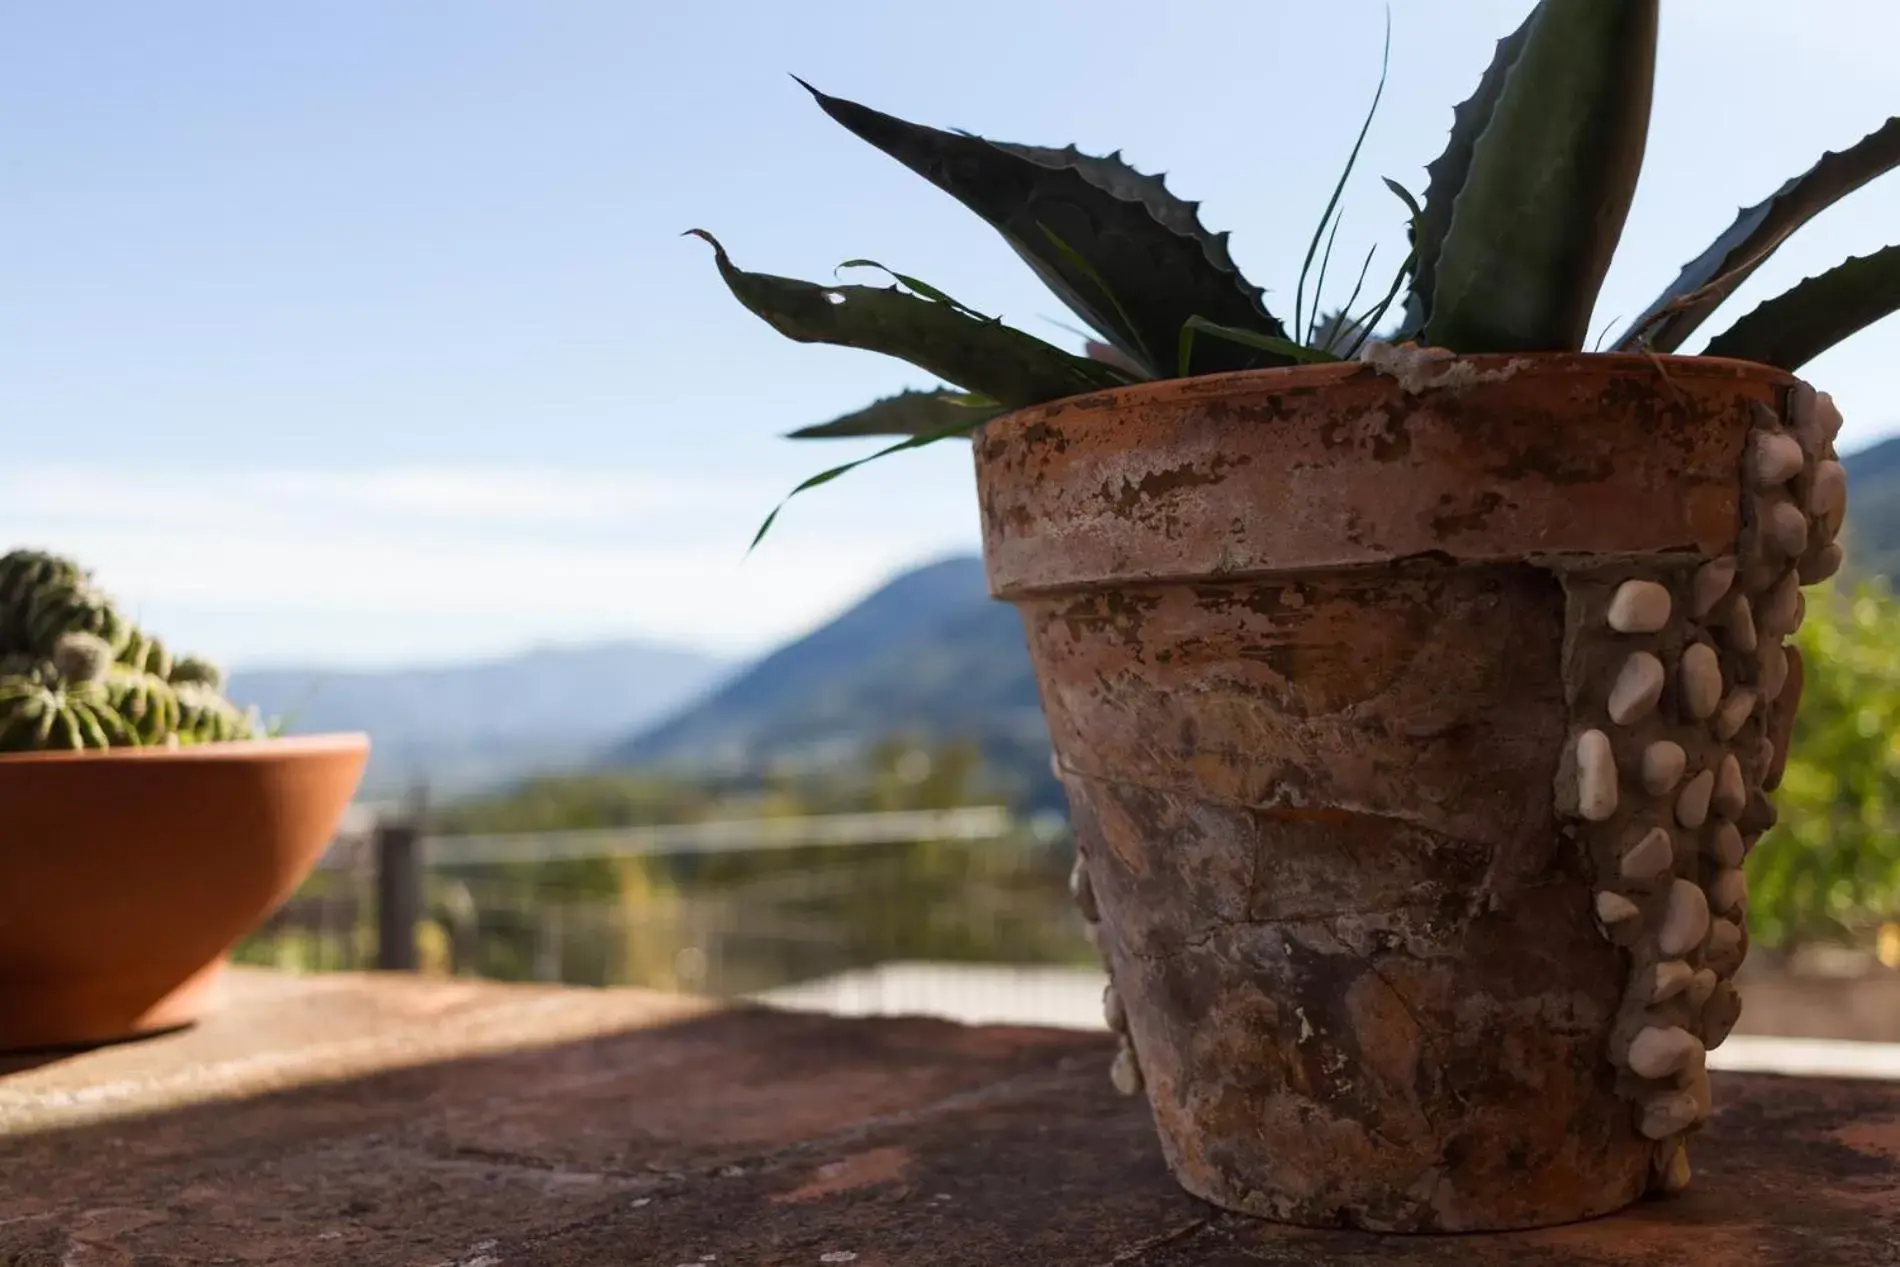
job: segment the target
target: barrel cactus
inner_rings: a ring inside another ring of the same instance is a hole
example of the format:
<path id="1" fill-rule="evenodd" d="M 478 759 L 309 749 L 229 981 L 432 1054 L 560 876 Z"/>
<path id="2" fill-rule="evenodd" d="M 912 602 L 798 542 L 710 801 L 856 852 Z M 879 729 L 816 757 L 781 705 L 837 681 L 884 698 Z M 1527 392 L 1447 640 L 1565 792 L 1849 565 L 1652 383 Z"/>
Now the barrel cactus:
<path id="1" fill-rule="evenodd" d="M 893 287 L 812 283 L 744 270 L 702 229 L 724 282 L 741 303 L 791 339 L 875 350 L 917 364 L 949 385 L 890 397 L 840 419 L 792 433 L 797 438 L 881 435 L 905 437 L 877 455 L 973 432 L 998 412 L 1135 381 L 1346 359 L 1416 356 L 1582 351 L 1600 288 L 1620 238 L 1643 160 L 1654 80 L 1659 0 L 1541 0 L 1517 30 L 1502 39 L 1473 96 L 1455 109 L 1447 148 L 1428 168 L 1423 198 L 1387 179 L 1408 213 L 1410 252 L 1390 281 L 1360 296 L 1368 271 L 1363 265 L 1344 313 L 1318 316 L 1343 176 L 1307 249 L 1288 327 L 1235 265 L 1225 235 L 1204 229 L 1196 205 L 1121 160 L 923 127 L 805 86 L 826 115 L 975 211 L 1105 343 L 1079 357 L 973 310 L 919 279 L 892 272 Z M 1604 351 L 1673 353 L 1792 233 L 1827 207 L 1900 163 L 1900 116 L 1851 146 L 1828 154 L 1736 218 Z M 1900 306 L 1900 244 L 1846 262 L 1765 302 L 1709 342 L 1701 354 L 1749 360 L 1791 371 Z M 1408 292 L 1391 327 L 1381 324 L 1401 289 Z M 836 478 L 847 466 L 824 472 L 795 492 Z"/>
<path id="2" fill-rule="evenodd" d="M 0 751 L 194 745 L 253 738 L 262 730 L 254 713 L 243 712 L 223 696 L 223 672 L 197 656 L 174 658 L 162 643 L 128 619 L 76 562 L 41 550 L 16 550 L 0 557 Z"/>

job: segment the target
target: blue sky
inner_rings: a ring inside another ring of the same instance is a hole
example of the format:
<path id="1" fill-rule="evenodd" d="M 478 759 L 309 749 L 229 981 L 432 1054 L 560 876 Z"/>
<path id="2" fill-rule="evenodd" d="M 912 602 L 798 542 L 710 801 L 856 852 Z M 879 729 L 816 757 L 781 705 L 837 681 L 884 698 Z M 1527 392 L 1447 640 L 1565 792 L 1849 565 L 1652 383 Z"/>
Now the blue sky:
<path id="1" fill-rule="evenodd" d="M 1278 310 L 1376 81 L 1384 6 L 1369 1 L 1154 4 L 963 0 L 956 4 L 430 0 L 0 2 L 0 426 L 0 538 L 72 551 L 172 640 L 243 662 L 378 663 L 472 658 L 540 642 L 641 635 L 743 655 L 814 625 L 901 567 L 978 544 L 967 449 L 952 446 L 888 461 L 794 504 L 764 548 L 741 562 L 756 522 L 790 483 L 864 446 L 791 444 L 775 437 L 927 377 L 873 355 L 785 342 L 730 301 L 686 227 L 713 229 L 743 266 L 820 278 L 845 257 L 877 257 L 1050 338 L 1066 315 L 980 221 L 823 117 L 786 74 L 907 117 L 1014 140 L 1121 150 L 1203 208 Z M 1598 320 L 1632 315 L 1747 202 L 1894 113 L 1891 62 L 1900 10 L 1885 0 L 1668 0 L 1647 169 Z M 1339 250 L 1396 261 L 1403 225 L 1380 175 L 1420 188 L 1458 102 L 1528 0 L 1394 0 L 1391 82 L 1349 194 Z M 1900 175 L 1821 217 L 1778 254 L 1710 328 L 1804 275 L 1900 237 Z M 1845 448 L 1900 430 L 1900 324 L 1889 320 L 1808 368 L 1846 410 Z"/>

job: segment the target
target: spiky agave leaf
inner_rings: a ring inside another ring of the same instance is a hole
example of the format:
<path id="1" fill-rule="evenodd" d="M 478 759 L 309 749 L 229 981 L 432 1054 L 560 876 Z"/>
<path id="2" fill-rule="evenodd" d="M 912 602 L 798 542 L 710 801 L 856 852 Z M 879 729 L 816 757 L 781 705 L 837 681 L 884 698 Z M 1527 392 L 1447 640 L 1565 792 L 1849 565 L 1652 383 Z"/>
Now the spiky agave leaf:
<path id="1" fill-rule="evenodd" d="M 982 422 L 1003 412 L 1002 407 L 985 397 L 941 389 L 937 390 L 908 390 L 881 399 L 864 408 L 822 424 L 812 425 L 788 434 L 793 439 L 848 438 L 871 436 L 912 436 L 954 428 L 959 422 Z"/>
<path id="2" fill-rule="evenodd" d="M 1000 322 L 976 320 L 954 306 L 890 289 L 844 286 L 827 287 L 789 278 L 746 272 L 733 265 L 721 244 L 704 230 L 688 231 L 713 246 L 720 274 L 739 301 L 790 339 L 861 348 L 898 357 L 1007 408 L 1017 408 L 1129 382 L 1127 375 L 1102 363 L 1074 356 Z"/>
<path id="3" fill-rule="evenodd" d="M 1658 0 L 1541 0 L 1518 56 L 1510 67 L 1491 117 L 1477 141 L 1436 262 L 1426 342 L 1462 353 L 1579 350 L 1588 336 L 1588 321 L 1626 218 L 1644 153 L 1654 77 Z"/>
<path id="4" fill-rule="evenodd" d="M 1058 149 L 1006 143 L 918 125 L 822 92 L 799 80 L 832 119 L 952 195 L 994 227 L 1063 303 L 1154 378 L 1168 374 L 1178 332 L 1189 317 L 1199 314 L 1216 323 L 1285 339 L 1283 325 L 1266 311 L 1261 290 L 1245 280 L 1232 260 L 1225 234 L 1211 234 L 1199 223 L 1198 206 L 1168 192 L 1162 177 L 1141 174 L 1116 156 L 1094 157 L 1070 147 Z M 1197 359 L 1194 372 L 1203 373 L 1289 363 L 1266 351 L 1208 342 Z"/>
<path id="5" fill-rule="evenodd" d="M 1466 183 L 1477 141 L 1489 124 L 1502 93 L 1507 73 L 1521 51 L 1537 11 L 1535 7 L 1518 28 L 1498 42 L 1491 61 L 1472 96 L 1454 109 L 1452 126 L 1445 151 L 1425 168 L 1428 178 L 1423 205 L 1416 211 L 1413 245 L 1417 253 L 1400 337 L 1412 337 L 1423 330 L 1430 313 L 1439 255 L 1452 219 L 1454 202 Z"/>
<path id="6" fill-rule="evenodd" d="M 1616 342 L 1619 348 L 1645 347 L 1658 352 L 1672 352 L 1796 230 L 1837 201 L 1900 164 L 1900 117 L 1895 117 L 1848 149 L 1826 152 L 1809 170 L 1788 181 L 1762 202 L 1742 210 L 1727 230 L 1687 266 Z"/>
<path id="7" fill-rule="evenodd" d="M 1900 310 L 1900 245 L 1894 245 L 1864 257 L 1853 258 L 1824 273 L 1809 278 L 1755 308 L 1712 341 L 1703 354 L 1758 362 L 1792 372 L 1871 323 Z"/>

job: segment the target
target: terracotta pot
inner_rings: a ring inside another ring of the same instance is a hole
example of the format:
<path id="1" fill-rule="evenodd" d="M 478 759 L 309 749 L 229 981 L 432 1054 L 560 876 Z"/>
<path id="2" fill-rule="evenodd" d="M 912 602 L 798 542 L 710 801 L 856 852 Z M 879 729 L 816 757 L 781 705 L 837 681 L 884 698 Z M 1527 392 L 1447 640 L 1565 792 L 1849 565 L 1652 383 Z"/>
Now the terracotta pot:
<path id="1" fill-rule="evenodd" d="M 1733 361 L 1570 354 L 1295 368 L 1165 382 L 1058 402 L 991 421 L 975 445 L 989 583 L 1022 613 L 1078 837 L 1077 895 L 1111 970 L 1110 1022 L 1126 1036 L 1113 1075 L 1124 1090 L 1146 1089 L 1168 1163 L 1186 1189 L 1221 1206 L 1300 1224 L 1445 1231 L 1526 1227 L 1595 1216 L 1689 1181 L 1684 1142 L 1708 1112 L 1704 1050 L 1725 1037 L 1739 1007 L 1729 980 L 1744 951 L 1740 854 L 1773 819 L 1759 788 L 1794 707 L 1780 641 L 1800 620 L 1797 577 L 1831 573 L 1843 499 L 1832 403 L 1785 374 Z"/>
<path id="2" fill-rule="evenodd" d="M 357 787 L 369 750 L 365 735 L 337 735 L 212 745 L 177 750 L 117 749 L 103 752 L 19 754 L 0 757 L 0 1041 L 1 1050 L 97 1043 L 174 1027 L 197 1018 L 229 950 L 293 892 L 318 861 Z"/>

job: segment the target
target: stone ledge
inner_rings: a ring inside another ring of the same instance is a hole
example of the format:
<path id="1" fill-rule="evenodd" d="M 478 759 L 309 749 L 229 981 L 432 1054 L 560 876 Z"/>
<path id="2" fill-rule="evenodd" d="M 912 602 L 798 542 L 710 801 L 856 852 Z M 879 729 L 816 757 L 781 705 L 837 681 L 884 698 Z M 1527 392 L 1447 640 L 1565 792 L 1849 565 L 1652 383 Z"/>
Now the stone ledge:
<path id="1" fill-rule="evenodd" d="M 74 1262 L 506 1265 L 855 1263 L 856 1267 L 1022 1264 L 1456 1264 L 1460 1267 L 1803 1262 L 1859 1267 L 1900 1263 L 1900 1082 L 1717 1074 L 1715 1118 L 1696 1148 L 1697 1184 L 1686 1197 L 1583 1225 L 1506 1236 L 1404 1239 L 1293 1230 L 1221 1214 L 1184 1196 L 1165 1175 L 1145 1112 L 1106 1088 L 1107 1037 L 1043 1029 L 971 1028 L 930 1020 L 851 1020 L 711 1006 L 652 994 L 375 977 L 290 978 L 234 973 L 227 1008 L 196 1029 L 0 1075 L 0 1263 L 22 1267 Z"/>

